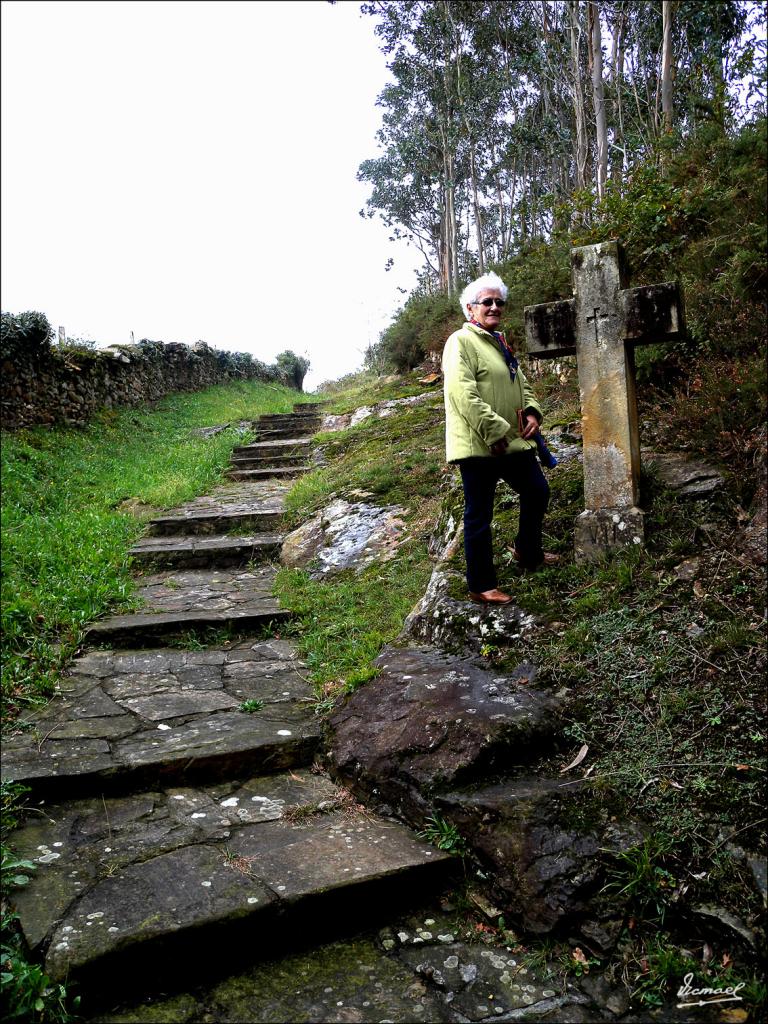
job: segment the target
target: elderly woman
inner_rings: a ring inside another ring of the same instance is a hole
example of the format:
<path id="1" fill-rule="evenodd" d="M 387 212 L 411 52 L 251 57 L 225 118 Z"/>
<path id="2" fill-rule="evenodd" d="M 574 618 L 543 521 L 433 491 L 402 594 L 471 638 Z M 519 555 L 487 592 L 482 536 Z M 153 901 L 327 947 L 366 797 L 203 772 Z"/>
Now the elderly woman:
<path id="1" fill-rule="evenodd" d="M 471 599 L 482 604 L 505 605 L 512 597 L 498 589 L 493 559 L 491 526 L 496 485 L 503 478 L 520 496 L 519 528 L 511 555 L 526 569 L 559 561 L 558 556 L 542 552 L 542 523 L 549 501 L 549 488 L 538 463 L 534 438 L 542 418 L 541 409 L 504 336 L 498 329 L 509 289 L 496 274 L 489 273 L 468 284 L 459 300 L 467 323 L 447 339 L 443 355 L 447 460 L 460 466 L 465 500 L 464 535 L 468 587 Z"/>

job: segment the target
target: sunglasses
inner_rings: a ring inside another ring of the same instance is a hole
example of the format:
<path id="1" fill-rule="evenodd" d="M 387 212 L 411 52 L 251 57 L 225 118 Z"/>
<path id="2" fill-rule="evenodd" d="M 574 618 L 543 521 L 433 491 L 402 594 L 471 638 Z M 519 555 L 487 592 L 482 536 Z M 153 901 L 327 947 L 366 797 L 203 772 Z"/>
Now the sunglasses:
<path id="1" fill-rule="evenodd" d="M 471 304 L 480 304 L 489 309 L 494 303 L 499 308 L 504 308 L 505 304 L 506 304 L 504 299 L 487 297 Z"/>

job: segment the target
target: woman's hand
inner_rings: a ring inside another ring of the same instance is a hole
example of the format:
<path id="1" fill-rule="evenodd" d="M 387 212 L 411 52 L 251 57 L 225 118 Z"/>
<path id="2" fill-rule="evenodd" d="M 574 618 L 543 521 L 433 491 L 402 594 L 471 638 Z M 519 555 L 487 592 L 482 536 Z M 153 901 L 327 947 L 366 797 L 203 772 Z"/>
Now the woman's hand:
<path id="1" fill-rule="evenodd" d="M 536 417 L 532 414 L 528 414 L 525 418 L 525 422 L 521 436 L 522 438 L 527 440 L 533 437 L 539 428 L 539 423 Z"/>
<path id="2" fill-rule="evenodd" d="M 491 444 L 490 449 L 492 455 L 497 456 L 503 455 L 506 451 L 508 447 L 508 442 L 505 436 Z"/>

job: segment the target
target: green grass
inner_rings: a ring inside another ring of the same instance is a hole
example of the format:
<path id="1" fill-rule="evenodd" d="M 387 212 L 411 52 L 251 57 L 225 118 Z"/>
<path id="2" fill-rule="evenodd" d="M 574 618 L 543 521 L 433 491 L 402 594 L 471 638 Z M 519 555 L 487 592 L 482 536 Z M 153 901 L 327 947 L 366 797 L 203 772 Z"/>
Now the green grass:
<path id="1" fill-rule="evenodd" d="M 394 639 L 400 631 L 404 619 L 425 589 L 431 570 L 431 564 L 423 544 L 413 542 L 402 546 L 394 559 L 368 568 L 358 574 L 350 569 L 329 579 L 312 579 L 308 571 L 301 569 L 280 569 L 276 581 L 276 593 L 284 607 L 292 611 L 297 617 L 295 628 L 299 652 L 308 667 L 319 698 L 329 698 L 328 707 L 338 693 L 349 692 L 376 674 L 372 663 L 384 644 Z"/>
<path id="2" fill-rule="evenodd" d="M 191 434 L 195 428 L 253 419 L 263 414 L 289 411 L 299 398 L 295 391 L 257 382 L 239 382 L 196 393 L 180 393 L 166 397 L 154 407 L 103 412 L 85 429 L 36 429 L 3 435 L 2 446 L 2 620 L 5 648 L 2 677 L 4 715 L 13 716 L 24 706 L 49 695 L 63 664 L 73 655 L 88 623 L 108 612 L 130 608 L 133 589 L 127 553 L 153 510 L 171 508 L 211 489 L 219 480 L 234 444 L 242 442 L 243 436 L 232 428 L 208 440 Z"/>

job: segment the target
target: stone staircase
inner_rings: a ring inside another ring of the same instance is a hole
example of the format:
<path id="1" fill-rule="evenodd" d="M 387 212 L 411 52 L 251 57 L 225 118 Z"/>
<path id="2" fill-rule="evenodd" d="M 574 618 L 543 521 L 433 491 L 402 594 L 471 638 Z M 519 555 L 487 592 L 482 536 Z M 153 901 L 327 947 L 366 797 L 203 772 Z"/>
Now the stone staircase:
<path id="1" fill-rule="evenodd" d="M 227 481 L 212 494 L 154 519 L 133 552 L 140 608 L 93 624 L 55 699 L 23 721 L 21 731 L 4 741 L 3 776 L 30 786 L 28 823 L 12 837 L 15 852 L 38 865 L 30 884 L 14 897 L 24 937 L 53 980 L 78 980 L 86 1014 L 105 999 L 129 992 L 131 997 L 227 970 L 291 944 L 307 927 L 318 944 L 329 929 L 369 927 L 377 905 L 390 909 L 414 890 L 423 895 L 444 883 L 450 859 L 395 821 L 369 815 L 313 765 L 322 738 L 312 688 L 293 644 L 279 633 L 288 617 L 271 595 L 285 494 L 292 478 L 306 468 L 311 434 L 321 422 L 316 407 L 304 404 L 292 415 L 260 418 L 256 443 L 234 450 Z M 210 630 L 222 631 L 211 645 Z"/>

